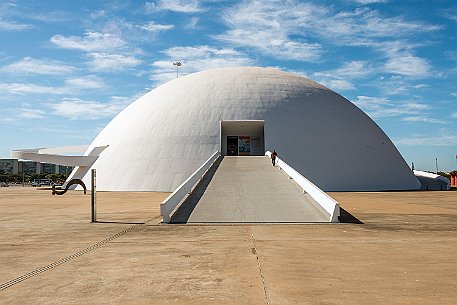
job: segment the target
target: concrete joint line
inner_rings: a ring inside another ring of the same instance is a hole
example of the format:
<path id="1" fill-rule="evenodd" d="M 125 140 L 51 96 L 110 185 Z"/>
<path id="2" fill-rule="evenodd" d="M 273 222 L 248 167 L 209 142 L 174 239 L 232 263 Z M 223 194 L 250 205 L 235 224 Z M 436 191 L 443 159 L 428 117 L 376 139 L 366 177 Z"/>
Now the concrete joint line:
<path id="1" fill-rule="evenodd" d="M 118 238 L 142 226 L 153 219 L 149 219 L 142 224 L 137 224 L 128 228 L 109 237 L 80 251 L 47 265 L 39 268 L 0 285 L 0 291 L 4 290 L 10 287 L 28 279 L 39 274 L 52 269 L 67 262 L 72 260 L 96 249 L 108 243 L 113 240 Z"/>
<path id="2" fill-rule="evenodd" d="M 259 270 L 260 276 L 261 276 L 264 293 L 265 300 L 265 304 L 269 305 L 270 303 L 269 297 L 268 294 L 266 282 L 262 269 L 262 267 L 256 246 L 256 241 L 253 232 L 252 227 L 251 225 L 251 229 L 252 245 L 253 243 L 252 249 L 252 253 L 255 254 L 257 263 Z"/>

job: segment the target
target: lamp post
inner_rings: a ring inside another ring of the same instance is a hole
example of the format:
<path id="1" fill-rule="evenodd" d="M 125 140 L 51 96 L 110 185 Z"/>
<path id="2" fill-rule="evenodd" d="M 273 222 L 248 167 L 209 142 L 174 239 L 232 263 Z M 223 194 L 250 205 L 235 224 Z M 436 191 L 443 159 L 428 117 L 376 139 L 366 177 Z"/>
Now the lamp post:
<path id="1" fill-rule="evenodd" d="M 176 76 L 178 79 L 178 70 L 181 65 L 182 67 L 182 63 L 179 61 L 177 61 L 172 63 L 174 64 L 172 65 L 176 66 Z"/>

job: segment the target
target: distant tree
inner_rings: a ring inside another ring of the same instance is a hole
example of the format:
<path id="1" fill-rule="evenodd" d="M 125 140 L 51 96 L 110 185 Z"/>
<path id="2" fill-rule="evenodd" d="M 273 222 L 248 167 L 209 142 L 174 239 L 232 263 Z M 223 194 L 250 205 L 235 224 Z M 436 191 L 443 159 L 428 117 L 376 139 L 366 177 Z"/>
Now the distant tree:
<path id="1" fill-rule="evenodd" d="M 443 172 L 439 171 L 437 174 L 444 177 L 448 179 L 450 179 L 450 174 L 448 173 Z"/>
<path id="2" fill-rule="evenodd" d="M 65 176 L 66 175 L 58 173 L 60 174 L 48 174 L 46 175 L 46 179 L 50 179 L 54 182 L 66 181 L 65 180 Z"/>
<path id="3" fill-rule="evenodd" d="M 12 182 L 19 183 L 17 182 L 22 182 L 22 174 L 10 174 L 9 177 L 9 181 Z"/>
<path id="4" fill-rule="evenodd" d="M 35 174 L 31 175 L 31 179 L 35 180 L 36 179 L 46 179 L 46 175 L 48 174 L 42 173 L 40 174 Z"/>

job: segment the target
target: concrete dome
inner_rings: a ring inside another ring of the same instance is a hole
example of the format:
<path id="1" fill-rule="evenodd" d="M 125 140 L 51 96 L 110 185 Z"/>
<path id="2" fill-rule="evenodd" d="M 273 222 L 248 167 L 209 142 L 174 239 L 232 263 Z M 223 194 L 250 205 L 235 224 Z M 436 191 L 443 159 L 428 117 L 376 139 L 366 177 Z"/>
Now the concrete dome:
<path id="1" fill-rule="evenodd" d="M 151 91 L 134 102 L 116 116 L 96 137 L 88 151 L 97 146 L 109 145 L 93 166 L 97 171 L 97 189 L 111 191 L 173 191 L 217 150 L 226 153 L 228 139 L 222 133 L 221 122 L 257 120 L 262 126 L 262 138 L 256 138 L 262 151 L 276 149 L 280 157 L 299 172 L 325 191 L 367 191 L 416 189 L 421 186 L 393 144 L 381 129 L 362 111 L 342 96 L 315 82 L 299 76 L 270 68 L 242 67 L 213 69 L 188 75 L 169 82 Z M 74 172 L 73 177 L 84 176 L 84 181 L 90 183 L 90 172 Z"/>

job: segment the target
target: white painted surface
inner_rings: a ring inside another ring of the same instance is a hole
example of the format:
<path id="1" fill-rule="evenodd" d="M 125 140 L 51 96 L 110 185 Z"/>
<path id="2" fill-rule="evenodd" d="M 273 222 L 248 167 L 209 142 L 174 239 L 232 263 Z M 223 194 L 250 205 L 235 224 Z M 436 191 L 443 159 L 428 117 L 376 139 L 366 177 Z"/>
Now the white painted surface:
<path id="1" fill-rule="evenodd" d="M 173 191 L 216 151 L 221 151 L 220 136 L 220 120 L 265 120 L 265 148 L 277 151 L 282 159 L 293 165 L 298 172 L 312 181 L 320 188 L 326 191 L 368 191 L 418 189 L 420 184 L 388 137 L 368 116 L 345 98 L 323 86 L 306 78 L 271 68 L 241 67 L 213 69 L 185 76 L 171 81 L 153 90 L 137 100 L 121 112 L 100 132 L 87 151 L 96 146 L 110 145 L 92 166 L 97 169 L 99 190 L 110 191 Z M 90 182 L 90 174 L 84 174 L 84 182 Z"/>
<path id="2" fill-rule="evenodd" d="M 79 166 L 90 167 L 97 159 L 100 154 L 107 146 L 97 147 L 92 148 L 91 152 L 97 152 L 84 156 L 60 155 L 60 153 L 77 152 L 84 152 L 89 146 L 70 146 L 68 147 L 40 148 L 33 149 L 13 150 L 11 153 L 11 157 L 14 158 L 39 162 L 50 163 L 61 165 L 70 166 Z"/>
<path id="3" fill-rule="evenodd" d="M 54 154 L 75 153 L 84 153 L 89 147 L 89 145 L 79 145 L 77 146 L 70 146 L 56 147 L 40 148 L 32 149 L 28 149 L 16 150 L 19 151 L 34 152 L 44 154 Z"/>
<path id="4" fill-rule="evenodd" d="M 171 194 L 161 203 L 160 208 L 160 213 L 163 219 L 163 223 L 169 223 L 171 216 L 173 212 L 187 195 L 191 192 L 192 188 L 197 184 L 206 172 L 217 159 L 221 156 L 219 151 L 216 152 L 202 165 L 188 178 Z"/>
<path id="5" fill-rule="evenodd" d="M 339 222 L 338 218 L 340 215 L 340 210 L 339 203 L 332 198 L 320 189 L 310 181 L 299 173 L 293 168 L 285 162 L 278 157 L 276 157 L 276 165 L 280 167 L 284 172 L 288 174 L 290 178 L 294 180 L 303 190 L 305 192 L 313 198 L 327 213 L 329 217 L 329 222 Z M 270 158 L 271 158 L 271 153 L 272 152 L 268 151 L 264 154 Z"/>
<path id="6" fill-rule="evenodd" d="M 446 178 L 436 174 L 423 171 L 417 170 L 413 170 L 413 171 L 416 176 L 429 177 L 427 178 L 438 179 L 444 181 L 449 181 Z"/>
<path id="7" fill-rule="evenodd" d="M 449 190 L 450 188 L 450 180 L 443 176 L 432 173 L 422 171 L 418 170 L 413 170 L 415 176 L 419 178 L 423 177 L 427 179 L 423 180 L 424 184 L 421 189 L 438 189 Z M 437 184 L 441 184 L 442 186 L 441 187 Z M 435 186 L 431 185 L 435 184 Z"/>

